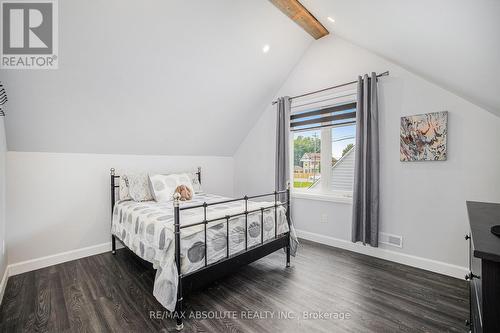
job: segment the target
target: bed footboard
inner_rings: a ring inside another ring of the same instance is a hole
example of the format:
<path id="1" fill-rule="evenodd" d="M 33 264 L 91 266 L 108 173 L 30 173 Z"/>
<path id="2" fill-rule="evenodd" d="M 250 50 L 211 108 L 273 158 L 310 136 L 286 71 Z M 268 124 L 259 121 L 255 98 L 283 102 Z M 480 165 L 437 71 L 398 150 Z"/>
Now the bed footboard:
<path id="1" fill-rule="evenodd" d="M 251 263 L 272 253 L 282 248 L 286 249 L 286 267 L 290 267 L 290 225 L 291 221 L 290 210 L 290 183 L 288 182 L 286 190 L 278 191 L 270 193 L 252 196 L 244 196 L 243 198 L 227 200 L 213 203 L 206 203 L 180 208 L 179 203 L 180 195 L 176 193 L 174 197 L 175 251 L 175 256 L 178 275 L 178 281 L 177 300 L 174 317 L 177 321 L 176 329 L 180 331 L 183 327 L 182 317 L 183 301 L 183 294 L 204 286 L 230 273 L 235 271 L 242 266 Z M 230 215 L 226 215 L 226 258 L 212 264 L 208 264 L 207 245 L 207 224 L 221 220 L 221 218 L 216 218 L 212 220 L 207 220 L 207 207 L 219 204 L 234 202 L 243 200 L 245 209 L 242 213 Z M 180 233 L 182 229 L 204 224 L 204 236 L 205 266 L 193 272 L 186 274 L 182 274 L 180 265 L 181 249 L 180 244 L 181 240 Z M 239 253 L 231 256 L 229 252 L 229 222 L 232 217 L 242 216 L 245 215 L 245 251 Z M 261 244 L 260 244 L 248 250 L 248 214 L 260 212 L 261 220 Z M 180 225 L 180 214 L 181 210 L 195 209 L 203 207 L 204 215 L 203 221 L 186 225 Z M 263 233 L 264 219 L 264 211 L 274 208 L 275 235 L 273 240 L 264 241 Z M 274 204 L 270 206 L 252 210 L 248 210 L 248 200 L 267 196 L 274 196 Z M 286 217 L 289 231 L 283 234 L 278 235 L 278 220 L 277 211 L 279 206 L 285 207 L 286 211 Z M 279 202 L 278 198 L 280 194 L 285 194 L 286 198 L 286 202 Z"/>

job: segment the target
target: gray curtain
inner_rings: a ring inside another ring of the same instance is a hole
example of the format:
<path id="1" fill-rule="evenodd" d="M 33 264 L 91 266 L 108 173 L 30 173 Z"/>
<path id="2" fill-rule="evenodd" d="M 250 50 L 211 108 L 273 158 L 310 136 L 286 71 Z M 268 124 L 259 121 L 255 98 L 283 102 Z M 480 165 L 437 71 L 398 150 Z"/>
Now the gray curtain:
<path id="1" fill-rule="evenodd" d="M 290 123 L 291 100 L 289 96 L 284 97 L 278 98 L 277 107 L 276 138 L 276 152 L 275 175 L 275 190 L 280 191 L 286 189 L 288 180 L 290 182 L 289 163 L 289 145 Z M 298 248 L 298 241 L 292 221 L 291 212 L 289 212 L 290 216 L 290 252 L 292 256 L 295 256 Z M 283 202 L 287 200 L 286 195 L 283 194 L 279 196 L 279 200 Z"/>
<path id="2" fill-rule="evenodd" d="M 291 99 L 287 96 L 278 98 L 277 106 L 276 139 L 276 151 L 275 174 L 275 189 L 278 191 L 286 189 L 287 183 L 290 179 L 289 168 L 289 143 Z M 280 196 L 280 200 L 285 200 L 285 195 Z"/>
<path id="3" fill-rule="evenodd" d="M 376 73 L 372 73 L 370 78 L 366 75 L 358 78 L 356 123 L 357 124 L 356 135 L 355 162 L 355 173 L 353 195 L 353 204 L 352 241 L 356 242 L 360 241 L 364 244 L 369 244 L 374 247 L 378 247 L 379 203 L 379 145 L 377 91 L 377 80 Z"/>

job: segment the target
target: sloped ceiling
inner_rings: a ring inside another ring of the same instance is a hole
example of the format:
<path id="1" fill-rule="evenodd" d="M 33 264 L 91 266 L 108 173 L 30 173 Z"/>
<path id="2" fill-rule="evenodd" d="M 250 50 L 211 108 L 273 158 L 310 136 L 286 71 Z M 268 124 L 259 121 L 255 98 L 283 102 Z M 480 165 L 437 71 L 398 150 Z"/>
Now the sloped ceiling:
<path id="1" fill-rule="evenodd" d="M 155 0 L 139 1 L 109 0 L 89 1 L 65 0 L 59 2 L 59 70 L 2 71 L 0 80 L 5 82 L 9 95 L 6 123 L 8 149 L 12 151 L 155 154 L 182 155 L 232 155 L 259 115 L 312 41 L 310 37 L 266 0 L 245 0 L 175 1 Z M 270 51 L 266 55 L 261 50 L 265 44 L 270 44 Z"/>
<path id="2" fill-rule="evenodd" d="M 500 115 L 500 17 L 500 0 L 426 0 L 412 1 L 390 0 L 302 0 L 302 2 L 331 32 L 384 57 L 414 72 L 495 114 Z M 334 18 L 335 24 L 327 20 L 328 16 Z"/>

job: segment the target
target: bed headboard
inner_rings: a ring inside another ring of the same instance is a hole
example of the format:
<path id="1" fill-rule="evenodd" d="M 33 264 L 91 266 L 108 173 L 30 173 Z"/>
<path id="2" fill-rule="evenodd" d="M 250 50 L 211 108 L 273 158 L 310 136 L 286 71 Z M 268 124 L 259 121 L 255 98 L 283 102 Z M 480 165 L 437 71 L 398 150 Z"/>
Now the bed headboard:
<path id="1" fill-rule="evenodd" d="M 120 178 L 120 176 L 115 174 L 115 169 L 111 167 L 110 172 L 111 193 L 111 211 L 113 214 L 114 205 L 116 201 L 116 189 L 119 188 L 119 184 L 116 180 Z M 202 179 L 201 177 L 202 171 L 201 167 L 198 167 L 196 172 L 195 174 L 197 175 L 199 183 L 202 184 Z"/>

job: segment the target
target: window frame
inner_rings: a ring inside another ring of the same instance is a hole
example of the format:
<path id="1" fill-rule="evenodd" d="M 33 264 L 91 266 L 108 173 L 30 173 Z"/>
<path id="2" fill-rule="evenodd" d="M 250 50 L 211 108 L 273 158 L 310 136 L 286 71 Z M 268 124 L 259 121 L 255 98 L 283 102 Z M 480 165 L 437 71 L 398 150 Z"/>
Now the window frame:
<path id="1" fill-rule="evenodd" d="M 292 131 L 292 127 L 290 128 L 289 143 L 289 152 L 291 183 L 291 193 L 294 198 L 313 200 L 335 202 L 348 204 L 352 203 L 353 191 L 337 190 L 325 190 L 324 186 L 313 190 L 296 188 L 293 186 L 294 182 L 294 141 L 295 133 L 301 131 Z M 347 95 L 342 93 L 338 96 L 328 96 L 325 100 L 325 96 L 319 97 L 324 99 L 319 102 L 329 101 L 328 104 L 323 103 L 316 106 L 314 106 L 315 102 L 301 102 L 301 106 L 307 105 L 309 110 L 312 112 L 319 109 L 334 108 L 338 106 L 354 103 L 357 101 L 356 91 L 348 91 Z M 330 140 L 332 142 L 332 128 L 337 127 L 350 125 L 354 124 L 351 122 L 346 124 L 328 125 L 323 125 L 304 129 L 303 131 L 311 130 L 319 130 L 321 139 L 323 136 L 323 131 L 328 131 Z M 304 112 L 304 110 L 294 112 L 294 105 L 292 105 L 292 116 L 298 112 Z M 323 177 L 324 168 L 321 168 L 321 177 Z M 324 151 L 322 143 L 320 153 Z M 334 178 L 330 173 L 330 181 Z M 320 159 L 324 159 L 322 155 Z M 331 152 L 331 145 L 329 150 Z M 308 105 L 313 105 L 312 107 Z"/>

